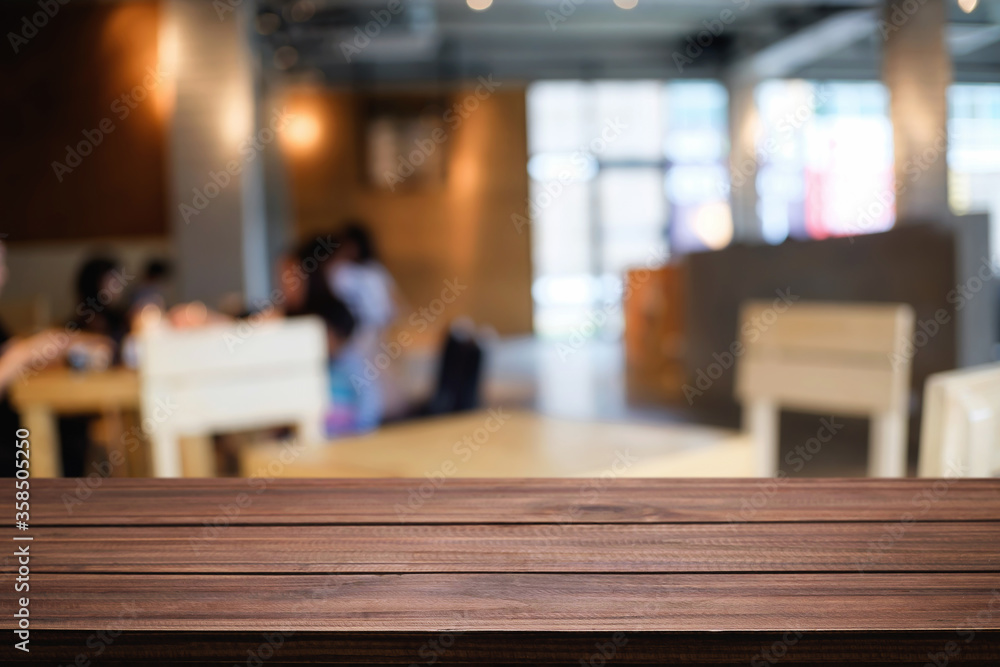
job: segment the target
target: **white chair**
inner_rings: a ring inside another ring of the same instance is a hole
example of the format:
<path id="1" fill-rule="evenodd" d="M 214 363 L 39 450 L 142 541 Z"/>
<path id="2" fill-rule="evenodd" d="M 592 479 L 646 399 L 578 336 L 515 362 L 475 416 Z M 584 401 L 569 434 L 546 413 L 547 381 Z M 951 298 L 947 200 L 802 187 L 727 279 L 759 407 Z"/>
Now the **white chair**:
<path id="1" fill-rule="evenodd" d="M 925 384 L 918 471 L 920 477 L 990 477 L 1000 473 L 1000 363 L 939 373 L 930 376 Z"/>
<path id="2" fill-rule="evenodd" d="M 879 304 L 800 302 L 790 304 L 756 301 L 743 304 L 740 327 L 743 352 L 737 368 L 736 395 L 743 405 L 744 427 L 754 441 L 756 475 L 767 477 L 777 474 L 779 461 L 778 417 L 780 408 L 843 416 L 862 416 L 871 418 L 868 475 L 875 477 L 900 477 L 906 474 L 908 401 L 910 377 L 910 358 L 906 351 L 913 332 L 914 315 L 911 307 L 901 304 Z"/>
<path id="3" fill-rule="evenodd" d="M 321 442 L 323 417 L 329 395 L 326 328 L 319 319 L 306 317 L 249 324 L 245 322 L 188 329 L 157 328 L 143 334 L 139 344 L 139 367 L 143 423 L 151 441 L 153 474 L 158 477 L 182 476 L 181 438 L 192 437 L 204 440 L 215 433 L 294 425 L 304 442 Z M 212 474 L 211 449 L 204 447 L 193 452 L 202 459 L 193 465 L 202 474 Z"/>

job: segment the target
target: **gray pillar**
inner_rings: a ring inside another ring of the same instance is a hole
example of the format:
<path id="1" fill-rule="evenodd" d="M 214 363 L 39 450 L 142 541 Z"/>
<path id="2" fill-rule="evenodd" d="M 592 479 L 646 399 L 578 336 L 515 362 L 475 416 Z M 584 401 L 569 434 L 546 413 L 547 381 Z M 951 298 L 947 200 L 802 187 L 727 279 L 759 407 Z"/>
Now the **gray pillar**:
<path id="1" fill-rule="evenodd" d="M 951 60 L 945 41 L 946 19 L 946 0 L 887 0 L 877 31 L 884 40 L 882 77 L 889 91 L 895 155 L 895 174 L 897 186 L 897 225 L 912 222 L 928 222 L 945 223 L 950 217 L 947 198 L 947 88 L 951 81 Z"/>
<path id="2" fill-rule="evenodd" d="M 757 139 L 760 129 L 759 113 L 754 96 L 754 91 L 758 80 L 754 77 L 735 74 L 726 80 L 729 99 L 730 172 L 730 190 L 729 195 L 734 229 L 733 242 L 758 243 L 763 241 L 761 222 L 757 210 L 758 197 L 756 187 L 756 179 L 759 166 L 757 160 Z"/>
<path id="3" fill-rule="evenodd" d="M 179 296 L 184 300 L 198 299 L 217 307 L 222 298 L 237 295 L 248 301 L 266 297 L 269 281 L 264 195 L 263 150 L 277 138 L 265 142 L 258 132 L 258 116 L 263 127 L 269 122 L 269 114 L 258 108 L 248 20 L 252 3 L 244 2 L 231 11 L 219 11 L 229 4 L 179 0 L 164 2 L 161 39 L 165 48 L 177 54 L 168 61 L 174 61 L 176 94 L 169 139 L 170 151 L 168 205 L 179 270 Z"/>
<path id="4" fill-rule="evenodd" d="M 265 187 L 264 191 L 266 218 L 267 258 L 268 266 L 274 267 L 282 254 L 290 249 L 296 240 L 293 227 L 292 212 L 292 203 L 290 199 L 288 168 L 283 151 L 275 149 L 265 151 L 263 164 Z M 281 107 L 284 99 L 284 90 L 272 90 L 261 96 L 265 101 L 263 109 L 275 109 Z"/>

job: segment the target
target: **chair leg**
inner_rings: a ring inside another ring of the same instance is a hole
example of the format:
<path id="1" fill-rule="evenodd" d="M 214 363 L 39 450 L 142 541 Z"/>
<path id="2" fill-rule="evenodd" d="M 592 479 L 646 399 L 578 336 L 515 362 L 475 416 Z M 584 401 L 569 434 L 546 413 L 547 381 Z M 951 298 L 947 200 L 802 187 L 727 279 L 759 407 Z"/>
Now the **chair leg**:
<path id="1" fill-rule="evenodd" d="M 150 443 L 153 473 L 155 477 L 164 477 L 173 478 L 182 476 L 182 467 L 181 452 L 178 435 L 161 426 L 150 435 Z"/>
<path id="2" fill-rule="evenodd" d="M 767 401 L 751 401 L 744 405 L 744 430 L 750 434 L 755 451 L 754 457 L 755 463 L 755 475 L 759 477 L 774 477 L 778 471 L 779 442 L 778 435 L 778 411 L 775 405 Z"/>
<path id="3" fill-rule="evenodd" d="M 296 426 L 296 436 L 304 446 L 318 446 L 326 440 L 323 431 L 323 414 L 317 414 L 310 418 L 301 420 Z"/>
<path id="4" fill-rule="evenodd" d="M 889 412 L 871 416 L 870 428 L 868 473 L 869 477 L 905 477 L 907 464 L 906 421 L 905 413 Z"/>
<path id="5" fill-rule="evenodd" d="M 968 451 L 968 471 L 962 476 L 975 477 L 990 477 L 993 473 L 992 467 L 994 446 L 996 448 L 996 422 L 994 413 L 988 410 L 970 417 Z M 951 475 L 956 475 L 956 471 L 946 471 Z"/>
<path id="6" fill-rule="evenodd" d="M 30 433 L 30 472 L 32 477 L 58 478 L 63 476 L 62 456 L 60 448 L 58 428 L 55 415 L 46 405 L 34 404 L 21 409 L 22 424 Z M 9 437 L 14 434 L 4 434 Z"/>

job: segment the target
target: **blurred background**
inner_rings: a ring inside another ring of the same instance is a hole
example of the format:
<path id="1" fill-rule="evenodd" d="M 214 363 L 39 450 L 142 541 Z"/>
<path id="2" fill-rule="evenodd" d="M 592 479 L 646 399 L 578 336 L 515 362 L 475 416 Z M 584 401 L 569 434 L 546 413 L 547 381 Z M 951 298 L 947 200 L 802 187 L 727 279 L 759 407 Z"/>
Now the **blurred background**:
<path id="1" fill-rule="evenodd" d="M 46 452 L 43 474 L 373 476 L 751 475 L 769 455 L 777 472 L 807 475 L 915 474 L 935 452 L 956 451 L 979 435 L 978 474 L 992 474 L 1000 425 L 993 417 L 1000 234 L 1000 1 L 978 0 L 11 0 L 0 7 L 6 46 L 0 49 L 4 281 L 0 310 L 6 332 L 5 425 L 29 427 Z M 768 389 L 747 367 L 794 358 L 797 370 L 761 368 L 781 389 Z M 755 299 L 771 309 L 755 324 L 743 308 Z"/>

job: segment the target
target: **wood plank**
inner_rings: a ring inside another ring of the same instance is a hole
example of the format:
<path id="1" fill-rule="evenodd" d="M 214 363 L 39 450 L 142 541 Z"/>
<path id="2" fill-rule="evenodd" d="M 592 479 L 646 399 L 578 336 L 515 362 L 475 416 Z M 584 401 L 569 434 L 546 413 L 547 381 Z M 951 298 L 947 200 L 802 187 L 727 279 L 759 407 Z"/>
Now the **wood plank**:
<path id="1" fill-rule="evenodd" d="M 302 575 L 282 576 L 36 574 L 31 577 L 32 630 L 90 630 L 94 629 L 216 631 L 275 630 L 352 632 L 533 631 L 594 632 L 673 631 L 876 631 L 1000 629 L 1000 575 L 979 573 L 685 574 L 672 575 L 568 574 L 504 574 Z M 0 627 L 12 630 L 17 619 L 4 614 Z"/>
<path id="2" fill-rule="evenodd" d="M 571 523 L 625 523 L 883 521 L 1000 521 L 1000 480 L 866 479 L 784 479 L 780 481 L 752 479 L 535 479 L 507 480 L 441 479 L 356 479 L 302 480 L 254 478 L 246 479 L 184 480 L 132 479 L 32 480 L 32 525 L 200 525 L 204 522 L 230 524 Z M 1 492 L 13 494 L 13 479 L 0 480 Z"/>
<path id="3" fill-rule="evenodd" d="M 855 357 L 867 355 L 888 367 L 888 356 L 899 349 L 904 342 L 899 337 L 900 330 L 913 330 L 913 311 L 909 305 L 862 302 L 797 302 L 784 309 L 772 301 L 747 301 L 741 309 L 741 322 L 750 325 L 749 336 L 742 330 L 745 342 L 753 343 L 748 352 L 783 350 L 805 350 L 815 353 L 852 353 Z"/>
<path id="4" fill-rule="evenodd" d="M 35 528 L 32 573 L 267 573 L 570 572 L 649 573 L 692 572 L 970 571 L 1000 572 L 1000 522 L 932 523 L 905 525 L 897 536 L 881 523 L 742 524 L 734 526 L 714 524 L 407 526 L 235 526 L 219 529 L 204 527 Z M 14 572 L 18 564 L 8 558 L 1 571 Z"/>
<path id="5" fill-rule="evenodd" d="M 885 354 L 880 360 L 885 367 L 851 365 L 842 360 L 818 358 L 811 356 L 802 359 L 786 358 L 770 358 L 762 354 L 742 359 L 736 382 L 736 394 L 742 401 L 763 396 L 791 410 L 861 417 L 891 409 L 893 405 L 895 386 L 898 382 L 896 371 L 890 366 Z"/>

